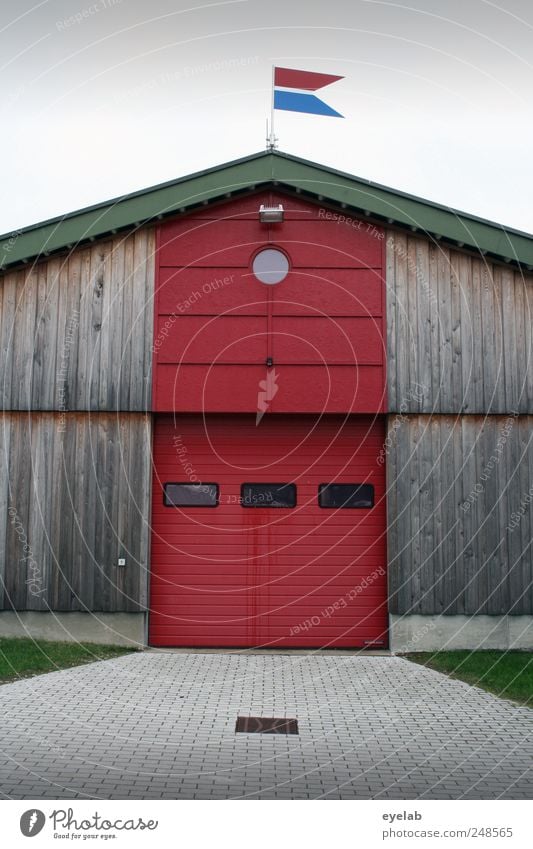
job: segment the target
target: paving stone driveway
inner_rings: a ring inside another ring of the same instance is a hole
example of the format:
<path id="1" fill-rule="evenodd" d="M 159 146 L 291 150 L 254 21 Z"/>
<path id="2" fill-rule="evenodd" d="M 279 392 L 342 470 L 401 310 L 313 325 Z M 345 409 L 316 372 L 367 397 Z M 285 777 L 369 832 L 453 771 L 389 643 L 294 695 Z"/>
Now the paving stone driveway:
<path id="1" fill-rule="evenodd" d="M 0 686 L 1 741 L 0 790 L 4 798 L 327 798 L 445 799 L 450 798 L 531 798 L 532 712 L 396 657 L 205 654 L 148 651 Z M 234 734 L 236 715 L 298 718 L 300 735 Z"/>

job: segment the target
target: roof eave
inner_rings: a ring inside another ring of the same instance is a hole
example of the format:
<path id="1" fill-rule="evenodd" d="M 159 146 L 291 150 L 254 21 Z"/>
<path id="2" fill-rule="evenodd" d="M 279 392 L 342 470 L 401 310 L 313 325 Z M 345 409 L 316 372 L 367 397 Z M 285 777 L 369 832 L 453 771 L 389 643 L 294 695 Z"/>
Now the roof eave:
<path id="1" fill-rule="evenodd" d="M 311 196 L 318 200 L 435 238 L 510 262 L 533 268 L 533 236 L 358 178 L 278 151 L 259 153 L 91 207 L 0 237 L 0 269 L 10 267 L 124 230 L 142 226 L 172 214 L 188 211 L 200 205 L 231 196 L 236 193 L 274 183 Z"/>

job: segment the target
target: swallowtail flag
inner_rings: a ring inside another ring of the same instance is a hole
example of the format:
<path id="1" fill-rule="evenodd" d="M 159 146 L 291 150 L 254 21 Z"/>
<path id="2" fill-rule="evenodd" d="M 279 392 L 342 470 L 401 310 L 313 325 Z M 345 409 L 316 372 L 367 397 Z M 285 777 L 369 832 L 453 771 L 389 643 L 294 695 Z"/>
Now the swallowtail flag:
<path id="1" fill-rule="evenodd" d="M 274 86 L 273 109 L 336 117 L 344 117 L 312 93 L 344 78 L 340 76 L 284 68 L 274 67 Z"/>

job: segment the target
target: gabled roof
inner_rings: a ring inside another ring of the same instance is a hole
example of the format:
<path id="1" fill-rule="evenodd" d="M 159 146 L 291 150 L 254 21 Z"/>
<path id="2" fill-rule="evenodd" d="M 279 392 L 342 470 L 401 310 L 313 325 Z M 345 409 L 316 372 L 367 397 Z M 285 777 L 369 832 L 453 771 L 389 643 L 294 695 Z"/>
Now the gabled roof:
<path id="1" fill-rule="evenodd" d="M 533 269 L 533 236 L 330 168 L 276 150 L 259 153 L 55 218 L 0 237 L 0 269 L 48 255 L 123 230 L 141 226 L 155 220 L 244 192 L 274 184 L 327 204 L 338 206 L 351 212 L 436 238 L 509 262 Z"/>

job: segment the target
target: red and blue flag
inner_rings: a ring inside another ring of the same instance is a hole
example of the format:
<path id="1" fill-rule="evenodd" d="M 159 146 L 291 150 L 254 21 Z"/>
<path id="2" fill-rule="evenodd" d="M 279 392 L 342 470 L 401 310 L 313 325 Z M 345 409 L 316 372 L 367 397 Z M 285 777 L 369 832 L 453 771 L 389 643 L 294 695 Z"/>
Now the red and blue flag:
<path id="1" fill-rule="evenodd" d="M 274 98 L 273 105 L 274 109 L 336 117 L 344 117 L 312 93 L 344 77 L 340 76 L 276 67 L 274 71 Z"/>

